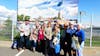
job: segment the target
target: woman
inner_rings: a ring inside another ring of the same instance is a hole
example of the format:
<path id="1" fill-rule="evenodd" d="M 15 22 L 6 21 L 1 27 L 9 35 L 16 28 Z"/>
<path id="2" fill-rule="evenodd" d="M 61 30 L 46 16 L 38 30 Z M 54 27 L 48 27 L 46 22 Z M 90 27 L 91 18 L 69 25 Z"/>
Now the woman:
<path id="1" fill-rule="evenodd" d="M 60 30 L 58 26 L 55 26 L 54 35 L 53 43 L 54 45 L 55 56 L 59 56 L 60 52 Z"/>
<path id="2" fill-rule="evenodd" d="M 31 35 L 30 35 L 31 47 L 32 50 L 35 51 L 37 43 L 38 33 L 39 29 L 39 25 L 36 21 L 35 25 L 37 26 L 33 29 L 32 30 Z"/>
<path id="3" fill-rule="evenodd" d="M 44 26 L 42 25 L 39 30 L 38 35 L 38 43 L 40 43 L 40 48 L 41 50 L 39 51 L 44 52 Z"/>
<path id="4" fill-rule="evenodd" d="M 45 49 L 45 55 L 48 56 L 48 55 L 50 52 L 50 43 L 52 39 L 52 31 L 51 22 L 48 22 L 47 24 L 47 28 L 46 26 L 44 31 L 45 41 L 45 46 L 46 44 Z"/>
<path id="5" fill-rule="evenodd" d="M 36 47 L 37 39 L 37 34 L 36 29 L 33 29 L 33 30 L 30 36 L 31 48 L 33 51 L 34 52 Z"/>

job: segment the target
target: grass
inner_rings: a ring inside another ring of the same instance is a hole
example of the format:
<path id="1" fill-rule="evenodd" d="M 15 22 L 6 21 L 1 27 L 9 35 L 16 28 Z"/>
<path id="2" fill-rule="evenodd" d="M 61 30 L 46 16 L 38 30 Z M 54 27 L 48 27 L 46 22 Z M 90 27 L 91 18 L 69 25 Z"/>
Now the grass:
<path id="1" fill-rule="evenodd" d="M 92 39 L 92 46 L 100 46 L 100 36 L 93 36 Z M 86 39 L 85 44 L 85 46 L 90 46 L 90 39 Z"/>
<path id="2" fill-rule="evenodd" d="M 5 41 L 11 41 L 11 39 L 9 37 L 5 36 L 0 36 L 0 40 Z"/>

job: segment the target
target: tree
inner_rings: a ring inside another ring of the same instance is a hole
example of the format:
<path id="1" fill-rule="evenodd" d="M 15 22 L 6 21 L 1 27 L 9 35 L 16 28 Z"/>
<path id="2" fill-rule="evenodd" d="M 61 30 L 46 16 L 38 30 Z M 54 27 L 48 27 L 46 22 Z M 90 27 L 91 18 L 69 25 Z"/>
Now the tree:
<path id="1" fill-rule="evenodd" d="M 9 16 L 7 20 L 6 19 L 4 26 L 5 24 L 5 27 L 2 31 L 2 32 L 5 37 L 9 37 L 10 39 L 12 32 L 12 22 Z"/>
<path id="2" fill-rule="evenodd" d="M 25 20 L 29 20 L 30 18 L 30 16 L 25 16 Z"/>
<path id="3" fill-rule="evenodd" d="M 59 19 L 58 18 L 58 17 L 54 17 L 53 20 Z"/>
<path id="4" fill-rule="evenodd" d="M 23 21 L 31 19 L 30 18 L 30 16 L 25 15 L 21 14 L 23 15 L 17 15 L 17 20 L 19 21 Z"/>
<path id="5" fill-rule="evenodd" d="M 17 15 L 17 20 L 19 21 L 23 21 L 24 19 L 24 15 L 23 14 L 21 15 Z"/>

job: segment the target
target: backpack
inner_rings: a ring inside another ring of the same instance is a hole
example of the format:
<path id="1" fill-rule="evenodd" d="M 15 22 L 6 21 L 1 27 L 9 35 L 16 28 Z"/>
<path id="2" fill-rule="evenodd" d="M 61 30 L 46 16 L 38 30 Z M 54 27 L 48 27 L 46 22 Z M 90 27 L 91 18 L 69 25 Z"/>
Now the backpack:
<path id="1" fill-rule="evenodd" d="M 18 44 L 17 41 L 14 41 L 11 47 L 12 49 L 16 49 Z"/>

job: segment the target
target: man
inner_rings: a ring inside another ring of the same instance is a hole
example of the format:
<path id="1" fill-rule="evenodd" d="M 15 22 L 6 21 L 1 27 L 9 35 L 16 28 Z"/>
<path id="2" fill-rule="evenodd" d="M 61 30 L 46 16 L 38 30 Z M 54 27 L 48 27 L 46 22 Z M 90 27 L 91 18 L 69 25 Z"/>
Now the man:
<path id="1" fill-rule="evenodd" d="M 71 51 L 72 40 L 73 34 L 74 34 L 76 30 L 74 29 L 74 25 L 71 23 L 69 23 L 69 28 L 67 28 L 66 32 L 65 43 L 66 48 L 65 46 L 66 50 L 65 52 L 67 52 L 69 56 L 72 56 Z M 66 53 L 63 55 L 66 56 Z"/>
<path id="2" fill-rule="evenodd" d="M 25 20 L 25 23 L 23 23 L 20 25 L 18 29 L 19 29 L 20 33 L 20 48 L 24 49 L 28 47 L 27 46 L 29 38 L 30 32 L 30 28 L 29 21 L 27 20 Z"/>
<path id="3" fill-rule="evenodd" d="M 66 23 L 64 23 L 63 28 L 61 25 L 60 30 L 61 37 L 60 35 L 60 41 L 61 49 L 63 49 L 65 55 L 66 53 L 66 49 L 65 45 L 66 47 L 65 42 L 66 34 L 66 30 L 68 27 L 68 22 Z"/>
<path id="4" fill-rule="evenodd" d="M 83 56 L 83 53 L 82 53 L 84 45 L 85 39 L 85 33 L 83 29 L 82 31 L 82 26 L 83 25 L 79 24 L 77 26 L 76 36 L 78 37 L 78 42 L 79 40 L 80 47 L 78 51 L 79 55 L 77 56 Z"/>

